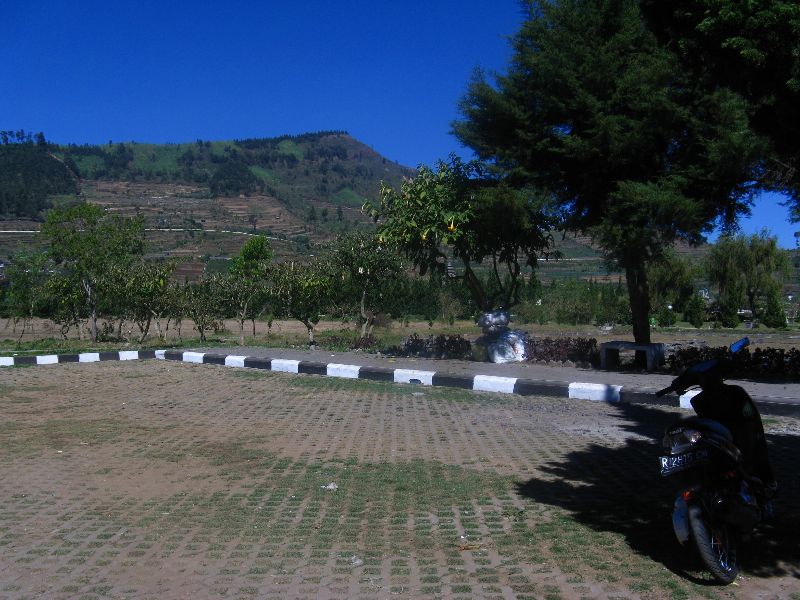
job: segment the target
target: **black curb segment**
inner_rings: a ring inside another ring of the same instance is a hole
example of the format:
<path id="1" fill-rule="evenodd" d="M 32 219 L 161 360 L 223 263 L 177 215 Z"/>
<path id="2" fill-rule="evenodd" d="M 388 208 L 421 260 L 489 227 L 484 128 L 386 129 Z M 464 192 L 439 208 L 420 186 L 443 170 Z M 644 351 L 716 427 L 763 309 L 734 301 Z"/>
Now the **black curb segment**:
<path id="1" fill-rule="evenodd" d="M 460 374 L 444 373 L 435 373 L 432 377 L 432 386 L 452 387 L 471 390 L 474 388 L 474 376 Z"/>
<path id="2" fill-rule="evenodd" d="M 482 384 L 480 390 L 507 393 L 513 381 L 513 394 L 524 396 L 536 395 L 580 399 L 597 399 L 596 389 L 601 388 L 605 397 L 601 400 L 635 404 L 652 404 L 678 408 L 680 402 L 679 397 L 672 393 L 658 399 L 654 390 L 572 382 L 521 379 L 505 377 L 485 377 L 455 373 L 435 372 L 431 378 L 431 385 L 471 390 L 476 390 L 476 379 L 481 378 Z M 230 366 L 242 365 L 246 368 L 272 370 L 273 359 L 261 357 L 247 357 L 210 353 L 187 352 L 175 350 L 144 350 L 132 351 L 36 356 L 0 357 L 0 366 L 24 366 L 42 364 L 157 359 L 183 362 L 188 353 L 190 362 L 226 366 L 231 358 Z M 753 397 L 762 414 L 789 416 L 800 416 L 800 399 L 781 399 L 766 397 Z M 357 378 L 374 381 L 395 382 L 395 372 L 408 370 L 368 366 L 344 365 L 351 368 L 351 373 L 357 372 Z M 330 366 L 340 370 L 343 365 L 304 361 L 282 360 L 280 371 L 285 371 L 286 364 L 296 363 L 298 374 L 327 375 Z M 582 395 L 582 389 L 595 388 L 590 396 Z M 411 379 L 411 383 L 423 383 L 416 379 Z M 496 389 L 492 388 L 492 382 L 496 383 Z"/>
<path id="3" fill-rule="evenodd" d="M 271 370 L 272 359 L 268 358 L 258 358 L 246 357 L 243 364 L 245 368 L 254 368 L 258 369 Z"/>
<path id="4" fill-rule="evenodd" d="M 367 367 L 362 366 L 359 370 L 359 379 L 363 379 L 375 381 L 383 381 L 394 382 L 394 369 L 379 367 L 365 366 Z"/>
<path id="5" fill-rule="evenodd" d="M 514 394 L 526 396 L 535 395 L 541 395 L 557 397 L 569 397 L 569 383 L 543 380 L 525 380 L 521 379 L 516 381 L 514 388 Z"/>
<path id="6" fill-rule="evenodd" d="M 321 363 L 306 361 L 300 361 L 298 364 L 298 373 L 302 374 L 319 375 L 327 375 L 327 363 Z"/>
<path id="7" fill-rule="evenodd" d="M 202 360 L 203 364 L 213 364 L 220 365 L 224 366 L 225 364 L 226 355 L 212 354 L 204 354 Z"/>

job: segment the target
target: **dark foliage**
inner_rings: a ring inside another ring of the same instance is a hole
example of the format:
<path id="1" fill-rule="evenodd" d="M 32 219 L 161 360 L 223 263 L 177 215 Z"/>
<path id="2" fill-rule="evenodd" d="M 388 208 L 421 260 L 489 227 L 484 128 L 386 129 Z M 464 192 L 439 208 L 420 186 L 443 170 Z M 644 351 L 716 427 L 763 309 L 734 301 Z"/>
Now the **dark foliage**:
<path id="1" fill-rule="evenodd" d="M 347 334 L 323 334 L 319 335 L 319 344 L 324 347 L 330 350 L 340 351 L 357 350 L 374 350 L 378 348 L 380 344 L 380 340 L 371 335 L 368 335 L 362 338 L 357 335 Z"/>
<path id="2" fill-rule="evenodd" d="M 757 348 L 752 354 L 747 350 L 742 351 L 736 355 L 735 359 L 728 371 L 729 376 L 737 376 L 760 377 L 788 381 L 800 381 L 800 351 L 794 348 L 787 351 L 779 348 Z M 728 347 L 690 347 L 678 349 L 666 359 L 670 373 L 678 374 L 688 367 L 706 360 L 730 357 L 730 353 Z"/>
<path id="3" fill-rule="evenodd" d="M 540 339 L 526 338 L 526 357 L 528 361 L 546 360 L 562 362 L 566 361 L 579 362 L 587 362 L 598 366 L 600 362 L 600 352 L 596 339 L 576 338 L 548 338 Z"/>
<path id="4" fill-rule="evenodd" d="M 250 149 L 276 148 L 281 141 L 292 141 L 296 143 L 315 142 L 322 138 L 329 136 L 348 135 L 347 131 L 330 130 L 332 131 L 323 131 L 301 134 L 296 136 L 286 135 L 270 138 L 249 138 L 242 140 L 234 140 L 235 144 L 240 147 Z"/>
<path id="5" fill-rule="evenodd" d="M 800 351 L 794 348 L 787 351 L 783 349 L 771 348 L 757 348 L 753 354 L 753 362 L 756 365 L 755 370 L 758 375 L 789 381 L 800 381 Z"/>
<path id="6" fill-rule="evenodd" d="M 404 339 L 402 347 L 394 346 L 388 349 L 387 353 L 399 356 L 407 356 L 440 359 L 448 359 L 471 360 L 471 341 L 459 335 L 433 335 L 423 338 L 416 334 Z"/>
<path id="7" fill-rule="evenodd" d="M 716 358 L 723 358 L 729 355 L 729 349 L 726 347 L 713 347 L 701 346 L 703 347 L 691 346 L 693 347 L 680 348 L 671 355 L 667 357 L 667 362 L 668 368 L 671 373 L 678 374 L 688 367 L 698 363 Z"/>
<path id="8" fill-rule="evenodd" d="M 47 198 L 53 195 L 69 195 L 79 193 L 75 174 L 71 172 L 66 161 L 62 162 L 52 155 L 43 135 L 36 134 L 36 143 L 28 136 L 18 143 L 8 142 L 8 135 L 4 136 L 6 143 L 0 144 L 0 216 L 9 217 L 39 219 L 43 211 L 51 206 Z"/>
<path id="9" fill-rule="evenodd" d="M 239 162 L 226 162 L 219 167 L 211 178 L 209 184 L 212 196 L 223 196 L 228 197 L 240 194 L 249 195 L 257 192 L 262 191 L 263 185 L 262 181 L 254 175 L 252 171 L 244 164 Z"/>

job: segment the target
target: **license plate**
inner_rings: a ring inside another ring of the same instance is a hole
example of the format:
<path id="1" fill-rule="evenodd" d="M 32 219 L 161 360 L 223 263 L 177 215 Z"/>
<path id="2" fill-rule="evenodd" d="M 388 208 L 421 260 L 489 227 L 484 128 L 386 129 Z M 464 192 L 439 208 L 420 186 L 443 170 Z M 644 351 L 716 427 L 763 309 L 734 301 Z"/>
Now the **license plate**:
<path id="1" fill-rule="evenodd" d="M 697 465 L 708 463 L 709 459 L 708 453 L 708 449 L 701 449 L 673 456 L 664 456 L 660 457 L 661 471 L 662 476 L 669 475 Z"/>

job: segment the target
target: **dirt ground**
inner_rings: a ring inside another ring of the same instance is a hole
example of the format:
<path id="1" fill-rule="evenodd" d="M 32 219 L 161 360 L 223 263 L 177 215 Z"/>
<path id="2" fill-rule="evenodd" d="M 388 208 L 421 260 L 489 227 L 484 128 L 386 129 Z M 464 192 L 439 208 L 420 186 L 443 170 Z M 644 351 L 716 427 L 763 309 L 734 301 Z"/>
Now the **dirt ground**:
<path id="1" fill-rule="evenodd" d="M 669 516 L 673 490 L 656 473 L 661 433 L 677 412 L 660 408 L 544 398 L 512 398 L 499 395 L 152 360 L 2 368 L 0 388 L 0 600 L 31 598 L 333 598 L 366 600 L 420 598 L 580 600 L 622 598 L 720 598 L 797 600 L 800 596 L 800 550 L 792 533 L 800 530 L 797 458 L 800 454 L 800 422 L 791 418 L 770 418 L 767 423 L 774 465 L 782 485 L 778 521 L 757 534 L 743 552 L 744 570 L 735 587 L 713 587 L 690 548 L 681 548 L 673 537 Z"/>

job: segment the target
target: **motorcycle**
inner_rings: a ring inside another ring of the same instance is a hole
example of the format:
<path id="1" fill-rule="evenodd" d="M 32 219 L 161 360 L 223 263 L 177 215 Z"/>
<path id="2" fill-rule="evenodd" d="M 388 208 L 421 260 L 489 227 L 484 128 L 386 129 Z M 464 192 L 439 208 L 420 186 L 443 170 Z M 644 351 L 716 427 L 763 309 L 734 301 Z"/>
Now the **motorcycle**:
<path id="1" fill-rule="evenodd" d="M 763 427 L 758 409 L 749 394 L 742 387 L 724 384 L 723 378 L 741 363 L 742 350 L 751 343 L 745 338 L 730 346 L 730 355 L 723 359 L 712 359 L 694 365 L 674 380 L 670 386 L 657 392 L 658 397 L 673 391 L 682 396 L 691 388 L 700 387 L 702 391 L 690 399 L 696 415 L 684 418 L 666 428 L 663 445 L 666 455 L 660 457 L 661 476 L 675 477 L 679 490 L 672 517 L 674 531 L 681 545 L 693 541 L 703 561 L 715 579 L 724 584 L 732 584 L 739 572 L 738 546 L 764 518 L 772 515 L 772 498 L 777 487 L 768 459 Z"/>

